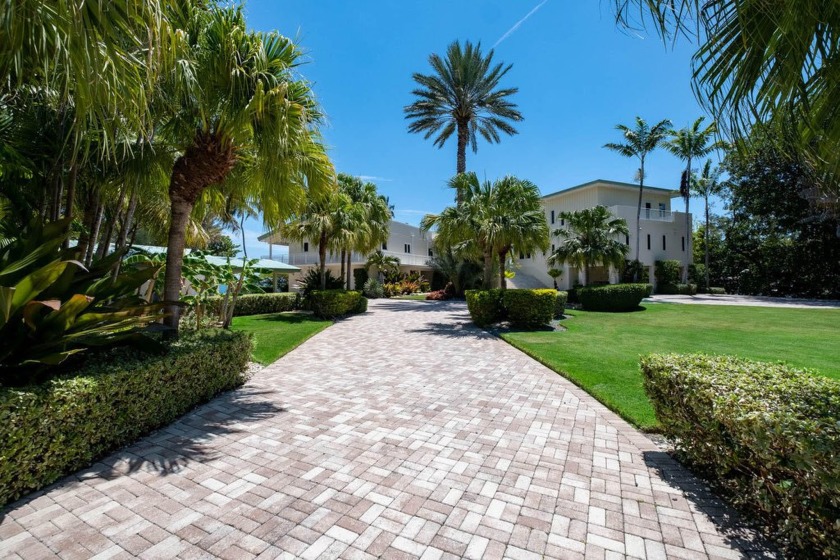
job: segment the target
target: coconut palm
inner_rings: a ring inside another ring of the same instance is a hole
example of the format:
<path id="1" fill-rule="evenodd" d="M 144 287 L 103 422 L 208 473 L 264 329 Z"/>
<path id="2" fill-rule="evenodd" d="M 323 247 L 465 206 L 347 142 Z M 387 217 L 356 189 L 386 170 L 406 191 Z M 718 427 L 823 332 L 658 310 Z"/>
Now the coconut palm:
<path id="1" fill-rule="evenodd" d="M 258 200 L 267 224 L 276 224 L 306 204 L 307 190 L 314 196 L 327 191 L 334 183 L 332 167 L 319 140 L 316 127 L 321 118 L 308 84 L 295 76 L 294 69 L 299 62 L 300 51 L 295 43 L 275 32 L 261 33 L 247 31 L 243 8 L 212 5 L 208 10 L 194 10 L 182 24 L 184 46 L 180 60 L 163 85 L 160 105 L 165 113 L 160 129 L 169 146 L 179 154 L 173 165 L 169 186 L 171 206 L 164 297 L 170 303 L 178 300 L 186 229 L 196 203 L 213 186 L 230 187 L 246 185 L 251 200 Z M 179 317 L 178 307 L 170 305 L 167 324 L 177 328 Z"/>
<path id="2" fill-rule="evenodd" d="M 702 124 L 705 118 L 701 116 L 688 127 L 678 130 L 668 131 L 671 138 L 663 144 L 666 149 L 680 159 L 686 162 L 686 168 L 683 173 L 680 185 L 680 193 L 684 201 L 685 209 L 685 233 L 686 245 L 682 283 L 687 283 L 688 268 L 691 261 L 691 252 L 690 241 L 692 236 L 689 215 L 689 200 L 691 196 L 692 159 L 705 157 L 721 146 L 719 142 L 713 141 L 717 130 L 716 124 L 713 120 L 707 127 L 702 128 Z"/>
<path id="3" fill-rule="evenodd" d="M 400 262 L 399 258 L 389 255 L 385 255 L 382 250 L 377 250 L 369 255 L 365 265 L 365 270 L 369 271 L 371 267 L 375 267 L 377 270 L 379 275 L 383 275 L 389 272 L 395 272 L 399 270 Z"/>
<path id="4" fill-rule="evenodd" d="M 792 134 L 796 136 L 798 149 L 816 172 L 817 184 L 825 198 L 836 202 L 840 196 L 840 142 L 840 43 L 837 39 L 837 31 L 840 27 L 840 2 L 820 0 L 785 0 L 774 2 L 747 0 L 723 0 L 712 2 L 696 0 L 614 0 L 619 25 L 634 27 L 651 22 L 663 38 L 683 34 L 696 36 L 700 43 L 692 61 L 694 88 L 698 98 L 735 136 L 747 138 L 753 123 L 775 120 L 793 125 Z M 631 21 L 640 16 L 642 21 Z"/>
<path id="5" fill-rule="evenodd" d="M 494 248 L 499 262 L 499 284 L 502 289 L 506 288 L 506 263 L 509 252 L 514 249 L 522 253 L 530 253 L 538 250 L 547 251 L 549 243 L 549 227 L 542 207 L 540 191 L 537 186 L 529 181 L 507 176 L 493 184 L 493 213 L 499 225 L 494 241 Z"/>
<path id="6" fill-rule="evenodd" d="M 560 237 L 561 241 L 555 250 L 548 258 L 548 265 L 557 265 L 568 264 L 584 270 L 584 285 L 588 285 L 590 268 L 597 265 L 619 267 L 624 261 L 628 250 L 627 246 L 618 239 L 619 236 L 627 235 L 629 231 L 625 220 L 613 217 L 605 206 L 596 207 L 573 212 L 561 212 L 560 217 L 566 221 L 566 227 L 555 230 L 554 235 Z"/>
<path id="7" fill-rule="evenodd" d="M 705 262 L 705 281 L 707 292 L 709 288 L 709 244 L 710 210 L 709 201 L 710 197 L 721 193 L 723 189 L 723 185 L 719 182 L 721 171 L 719 167 L 713 167 L 712 160 L 707 160 L 699 176 L 695 174 L 692 177 L 691 186 L 691 190 L 694 195 L 704 198 L 705 220 L 704 236 Z"/>
<path id="8" fill-rule="evenodd" d="M 639 193 L 637 209 L 636 227 L 635 260 L 639 261 L 641 230 L 641 213 L 645 173 L 645 161 L 648 154 L 661 145 L 665 138 L 671 123 L 667 118 L 651 126 L 641 117 L 637 116 L 634 129 L 622 124 L 617 125 L 616 129 L 621 132 L 624 139 L 624 143 L 608 143 L 603 146 L 628 158 L 637 158 L 640 165 L 637 176 L 639 183 Z M 634 277 L 634 281 L 639 279 Z"/>
<path id="9" fill-rule="evenodd" d="M 519 88 L 499 88 L 499 83 L 513 65 L 493 64 L 493 49 L 486 56 L 482 54 L 480 43 L 475 45 L 468 41 L 463 46 L 457 40 L 448 47 L 445 59 L 434 53 L 428 58 L 434 74 L 413 73 L 413 78 L 420 86 L 411 93 L 418 99 L 404 108 L 406 118 L 412 121 L 408 128 L 410 133 L 423 133 L 426 140 L 436 134 L 434 145 L 441 148 L 452 135 L 457 135 L 457 158 L 456 173 L 466 173 L 466 148 L 468 144 L 476 153 L 478 134 L 489 143 L 499 143 L 501 133 L 513 135 L 518 131 L 509 123 L 521 121 L 522 115 L 508 98 L 517 92 Z"/>

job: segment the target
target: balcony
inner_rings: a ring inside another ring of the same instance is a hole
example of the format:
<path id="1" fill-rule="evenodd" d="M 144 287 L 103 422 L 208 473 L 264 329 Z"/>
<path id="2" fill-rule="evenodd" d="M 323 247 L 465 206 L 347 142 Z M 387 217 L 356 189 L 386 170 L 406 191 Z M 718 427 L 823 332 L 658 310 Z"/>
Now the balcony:
<path id="1" fill-rule="evenodd" d="M 651 208 L 642 208 L 641 213 L 641 220 L 664 222 L 674 222 L 676 213 L 669 211 Z M 612 206 L 607 208 L 613 215 L 630 221 L 636 218 L 637 207 L 633 206 Z"/>
<path id="2" fill-rule="evenodd" d="M 425 266 L 429 258 L 428 256 L 390 251 L 383 251 L 384 255 L 398 258 L 401 265 L 408 266 Z M 295 266 L 310 265 L 315 265 L 319 264 L 319 258 L 317 250 L 307 252 L 289 253 L 287 263 Z M 341 265 L 341 253 L 333 254 L 327 252 L 325 264 L 329 265 L 333 264 L 337 265 Z M 351 258 L 351 264 L 361 265 L 367 262 L 367 256 L 354 252 Z"/>

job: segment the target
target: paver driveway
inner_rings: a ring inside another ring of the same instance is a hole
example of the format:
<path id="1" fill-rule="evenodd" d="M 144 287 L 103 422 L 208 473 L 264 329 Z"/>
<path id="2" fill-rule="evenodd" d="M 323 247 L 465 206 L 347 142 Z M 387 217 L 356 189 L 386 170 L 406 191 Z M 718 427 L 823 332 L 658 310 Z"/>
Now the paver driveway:
<path id="1" fill-rule="evenodd" d="M 464 304 L 380 301 L 371 303 L 371 312 L 335 324 L 262 372 L 240 390 L 221 397 L 109 459 L 7 509 L 0 525 L 0 556 L 5 557 L 170 557 L 430 558 L 695 558 L 732 558 L 761 555 L 748 532 L 724 528 L 736 524 L 721 505 L 703 492 L 701 485 L 639 433 L 567 381 L 501 341 L 468 325 Z"/>

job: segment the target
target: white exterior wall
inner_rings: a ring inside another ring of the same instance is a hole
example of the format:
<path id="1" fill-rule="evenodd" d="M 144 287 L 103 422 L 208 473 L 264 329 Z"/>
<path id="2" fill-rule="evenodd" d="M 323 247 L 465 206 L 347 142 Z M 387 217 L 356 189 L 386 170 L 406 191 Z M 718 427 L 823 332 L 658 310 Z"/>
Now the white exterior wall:
<path id="1" fill-rule="evenodd" d="M 400 270 L 404 272 L 417 271 L 423 273 L 427 280 L 431 281 L 431 268 L 426 264 L 430 257 L 428 251 L 434 247 L 431 233 L 421 231 L 418 227 L 392 220 L 389 225 L 389 237 L 384 247 L 379 247 L 385 255 L 396 257 L 401 261 Z M 289 280 L 291 288 L 313 268 L 319 266 L 318 241 L 298 242 L 290 242 L 282 239 L 279 235 L 271 234 L 265 241 L 269 243 L 269 253 L 273 252 L 270 246 L 277 245 L 287 246 L 289 254 L 288 263 L 301 268 L 301 272 L 290 276 Z M 333 253 L 327 251 L 326 266 L 336 277 L 340 275 L 341 267 L 341 252 Z M 351 269 L 363 268 L 369 256 L 354 252 L 351 258 Z M 353 280 L 351 271 L 351 285 Z"/>
<path id="2" fill-rule="evenodd" d="M 685 213 L 671 211 L 671 192 L 659 190 L 650 190 L 646 188 L 643 193 L 640 226 L 641 230 L 639 260 L 649 268 L 649 282 L 654 283 L 654 264 L 656 260 L 674 259 L 684 261 L 687 253 L 691 254 L 690 239 L 685 239 Z M 561 241 L 553 232 L 562 227 L 560 212 L 572 212 L 600 205 L 605 206 L 617 217 L 625 219 L 630 230 L 628 260 L 635 257 L 636 217 L 638 198 L 638 187 L 595 182 L 579 188 L 552 194 L 542 199 L 551 234 L 551 245 L 556 246 Z M 549 288 L 553 285 L 553 280 L 548 274 L 547 254 L 531 254 L 531 258 L 519 259 L 519 254 L 514 255 L 522 273 L 532 276 Z M 583 281 L 582 272 L 563 265 L 563 274 L 557 281 L 558 289 L 568 289 Z M 612 284 L 618 281 L 617 271 L 611 271 L 609 280 Z M 646 243 L 650 235 L 650 250 Z M 663 235 L 665 239 L 665 247 L 663 250 Z M 554 210 L 554 224 L 551 219 Z M 645 208 L 650 203 L 650 209 Z"/>

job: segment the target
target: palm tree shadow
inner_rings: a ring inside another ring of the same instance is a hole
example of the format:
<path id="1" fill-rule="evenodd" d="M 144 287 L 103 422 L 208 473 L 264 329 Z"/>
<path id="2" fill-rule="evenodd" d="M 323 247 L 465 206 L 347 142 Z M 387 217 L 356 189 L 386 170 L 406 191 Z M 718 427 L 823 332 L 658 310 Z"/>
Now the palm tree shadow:
<path id="1" fill-rule="evenodd" d="M 715 525 L 730 545 L 738 549 L 748 558 L 765 559 L 776 559 L 781 557 L 775 547 L 753 529 L 730 507 L 723 504 L 702 481 L 681 465 L 669 454 L 663 451 L 647 451 L 643 453 L 645 464 L 656 471 L 662 480 L 674 488 L 679 489 L 686 498 Z"/>

